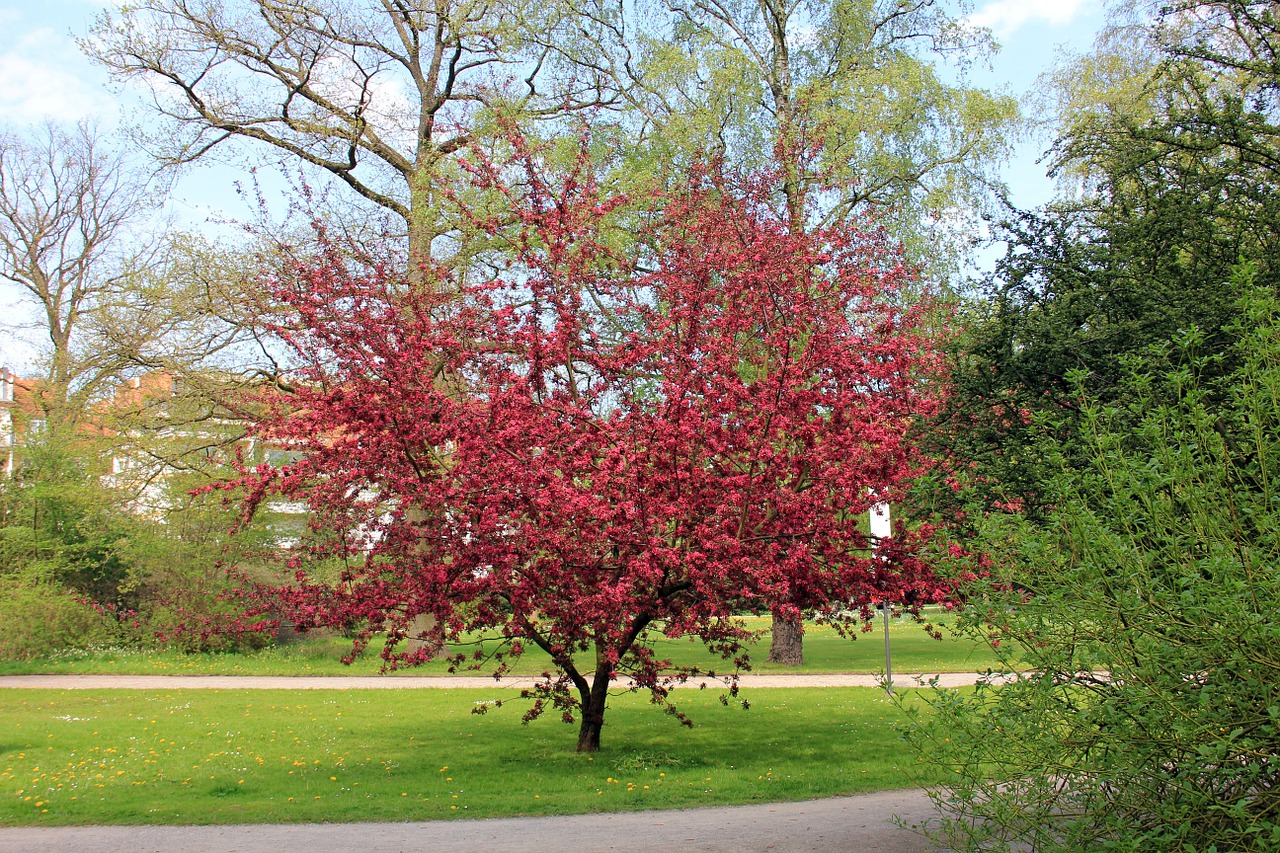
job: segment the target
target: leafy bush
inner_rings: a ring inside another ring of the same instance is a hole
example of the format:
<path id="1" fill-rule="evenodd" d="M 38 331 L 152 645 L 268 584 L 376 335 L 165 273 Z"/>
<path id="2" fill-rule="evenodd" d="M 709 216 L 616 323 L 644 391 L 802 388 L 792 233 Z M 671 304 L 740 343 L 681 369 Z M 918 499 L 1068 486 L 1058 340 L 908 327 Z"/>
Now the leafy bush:
<path id="1" fill-rule="evenodd" d="M 146 566 L 139 615 L 149 634 L 165 645 L 186 652 L 241 651 L 265 647 L 274 641 L 277 626 L 274 620 L 246 616 L 246 611 L 258 603 L 242 596 L 238 585 L 221 568 L 195 556 L 164 566 Z"/>
<path id="2" fill-rule="evenodd" d="M 111 641 L 116 637 L 114 620 L 78 597 L 76 593 L 54 584 L 11 577 L 0 578 L 0 659 L 25 659 L 44 656 L 62 649 L 87 646 Z"/>
<path id="3" fill-rule="evenodd" d="M 1185 332 L 1172 350 L 1184 365 L 1163 376 L 1143 375 L 1140 364 L 1129 365 L 1135 388 L 1175 390 L 1172 402 L 1155 404 L 1155 393 L 1143 394 L 1128 412 L 1083 405 L 1090 464 L 1054 480 L 1052 511 L 1041 524 L 1013 514 L 982 514 L 976 548 L 990 558 L 990 578 L 970 589 L 969 630 L 986 634 L 1003 658 L 1006 671 L 1031 670 L 1010 685 L 981 687 L 973 693 L 939 691 L 932 699 L 937 715 L 921 717 L 909 736 L 925 758 L 950 774 L 939 798 L 949 810 L 947 842 L 962 850 L 1242 851 L 1280 850 L 1280 461 L 1280 304 L 1273 293 L 1258 289 L 1245 296 L 1234 332 L 1239 366 L 1217 388 L 1204 388 L 1196 377 L 1214 357 L 1197 356 L 1200 335 Z M 1061 451 L 1051 442 L 1045 450 L 1061 464 Z"/>
<path id="4" fill-rule="evenodd" d="M 217 499 L 194 498 L 187 494 L 193 483 L 177 475 L 166 482 L 173 501 L 163 520 L 137 513 L 129 507 L 130 493 L 105 484 L 97 474 L 95 447 L 36 445 L 26 447 L 19 475 L 0 484 L 0 589 L 10 592 L 4 603 L 5 622 L 0 632 L 12 635 L 0 641 L 0 658 L 30 657 L 71 648 L 89 648 L 107 640 L 136 647 L 160 643 L 186 651 L 239 650 L 264 646 L 274 638 L 274 625 L 244 618 L 247 603 L 237 596 L 237 583 L 227 577 L 218 560 L 234 545 L 236 558 L 249 554 L 262 543 L 257 530 L 228 538 L 232 512 Z"/>

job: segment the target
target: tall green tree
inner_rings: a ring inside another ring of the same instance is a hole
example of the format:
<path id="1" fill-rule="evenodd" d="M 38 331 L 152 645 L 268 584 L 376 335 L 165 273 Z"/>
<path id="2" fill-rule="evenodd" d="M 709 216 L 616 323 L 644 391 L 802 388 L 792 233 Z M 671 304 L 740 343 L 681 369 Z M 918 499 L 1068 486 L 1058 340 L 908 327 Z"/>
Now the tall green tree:
<path id="1" fill-rule="evenodd" d="M 710 154 L 747 168 L 767 168 L 777 173 L 776 206 L 794 235 L 849 217 L 872 214 L 891 239 L 905 244 L 909 258 L 936 282 L 946 280 L 966 257 L 975 222 L 991 200 L 995 165 L 1001 160 L 1014 130 L 1018 110 L 1013 100 L 946 78 L 939 65 L 950 61 L 955 74 L 968 63 L 984 59 L 991 46 L 986 33 L 969 28 L 935 0 L 806 2 L 799 0 L 665 0 L 649 25 L 638 28 L 633 61 L 625 64 L 626 84 L 618 87 L 641 130 L 640 159 L 663 160 Z M 798 620 L 774 617 L 770 661 L 802 664 L 802 625 Z"/>
<path id="2" fill-rule="evenodd" d="M 940 439 L 980 467 L 992 500 L 1010 500 L 1033 512 L 1046 503 L 1039 489 L 1049 474 L 1035 445 L 1032 415 L 1046 412 L 1069 437 L 1080 415 L 1068 374 L 1083 369 L 1091 391 L 1107 401 L 1123 401 L 1132 391 L 1124 361 L 1183 329 L 1199 328 L 1201 354 L 1226 354 L 1218 369 L 1227 373 L 1234 364 L 1226 328 L 1235 318 L 1239 288 L 1233 270 L 1243 257 L 1254 262 L 1256 285 L 1276 287 L 1275 258 L 1280 247 L 1279 128 L 1272 105 L 1280 78 L 1264 60 L 1276 43 L 1272 12 L 1259 3 L 1196 3 L 1148 14 L 1140 9 L 1114 21 L 1091 54 L 1069 63 L 1053 80 L 1060 107 L 1061 134 L 1050 155 L 1069 192 L 1041 211 L 1012 214 L 1003 227 L 1011 248 L 988 285 L 989 302 L 973 307 L 954 373 L 958 387 Z"/>
<path id="3" fill-rule="evenodd" d="M 951 773 L 944 797 L 952 809 L 952 845 L 965 850 L 1277 850 L 1276 700 L 1270 614 L 1276 609 L 1274 479 L 1277 398 L 1276 161 L 1277 26 L 1274 3 L 1176 2 L 1156 8 L 1133 3 L 1105 34 L 1094 53 L 1070 64 L 1057 78 L 1062 123 L 1053 163 L 1072 191 L 1046 210 L 1011 218 L 1012 247 L 956 361 L 957 390 L 941 436 L 971 464 L 957 475 L 975 486 L 964 494 L 974 549 L 986 552 L 990 579 L 972 587 L 972 630 L 998 641 L 1007 669 L 1037 673 L 969 696 L 939 694 L 936 719 L 915 733 L 923 752 Z"/>
<path id="4" fill-rule="evenodd" d="M 778 203 L 797 230 L 874 209 L 894 239 L 906 242 L 914 259 L 940 274 L 953 271 L 970 233 L 966 229 L 990 203 L 995 168 L 1007 150 L 1018 114 L 1014 100 L 966 84 L 964 69 L 986 59 L 993 47 L 986 32 L 969 27 L 938 0 L 664 0 L 638 25 L 627 63 L 615 69 L 621 94 L 645 143 L 640 157 L 662 160 L 712 152 L 748 169 L 771 168 L 779 171 Z"/>

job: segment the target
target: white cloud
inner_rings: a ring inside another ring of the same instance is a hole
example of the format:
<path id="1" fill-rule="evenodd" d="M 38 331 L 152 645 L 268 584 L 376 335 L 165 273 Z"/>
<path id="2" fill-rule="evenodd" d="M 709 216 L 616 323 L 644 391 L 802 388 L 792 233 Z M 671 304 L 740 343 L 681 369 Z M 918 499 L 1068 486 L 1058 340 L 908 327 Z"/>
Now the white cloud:
<path id="1" fill-rule="evenodd" d="M 992 0 L 969 17 L 968 21 L 971 25 L 989 28 L 998 35 L 1007 37 L 1026 24 L 1041 23 L 1057 26 L 1065 26 L 1082 14 L 1091 10 L 1096 4 L 1096 0 Z"/>
<path id="2" fill-rule="evenodd" d="M 15 43 L 0 52 L 0 114 L 4 115 L 7 123 L 33 123 L 46 120 L 71 121 L 114 111 L 114 105 L 107 96 L 77 73 L 86 66 L 71 40 L 46 27 L 27 32 Z"/>
<path id="3" fill-rule="evenodd" d="M 10 54 L 0 56 L 0 113 L 18 123 L 35 123 L 48 119 L 58 121 L 73 121 L 101 112 L 101 103 L 84 93 L 81 81 L 52 64 L 43 64 Z"/>

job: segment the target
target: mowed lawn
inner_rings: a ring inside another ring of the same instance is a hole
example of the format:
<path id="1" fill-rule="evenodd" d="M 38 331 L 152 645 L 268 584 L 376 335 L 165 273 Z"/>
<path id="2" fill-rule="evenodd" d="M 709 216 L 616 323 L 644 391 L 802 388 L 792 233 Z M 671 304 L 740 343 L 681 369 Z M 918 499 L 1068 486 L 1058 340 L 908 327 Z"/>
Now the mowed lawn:
<path id="1" fill-rule="evenodd" d="M 185 654 L 177 652 L 109 649 L 58 653 L 37 660 L 0 662 L 0 674 L 49 673 L 206 674 L 249 675 L 370 675 L 381 669 L 377 643 L 350 667 L 340 662 L 350 649 L 350 642 L 339 636 L 311 636 L 247 654 Z M 853 640 L 840 637 L 830 627 L 810 624 L 805 633 L 805 664 L 798 668 L 768 664 L 769 619 L 749 616 L 743 622 L 762 633 L 749 649 L 753 673 L 876 673 L 885 670 L 885 655 L 882 623 L 877 621 L 870 631 Z M 943 640 L 933 639 L 917 622 L 897 618 L 891 621 L 892 666 L 895 673 L 978 672 L 997 665 L 995 657 L 985 644 L 950 632 L 955 617 L 939 609 L 927 614 L 943 632 Z M 659 639 L 656 651 L 680 663 L 721 671 L 727 666 L 694 641 Z M 515 674 L 537 674 L 546 670 L 550 663 L 542 652 L 533 648 L 512 665 Z M 402 672 L 408 675 L 446 674 L 447 666 L 440 661 Z M 478 649 L 491 650 L 496 644 L 489 642 L 458 648 L 469 653 Z"/>
<path id="2" fill-rule="evenodd" d="M 520 718 L 527 703 L 496 687 L 490 690 L 165 691 L 12 689 L 0 691 L 0 825 L 276 823 L 328 821 L 396 821 L 669 808 L 800 799 L 916 785 L 924 781 L 895 729 L 903 714 L 880 690 L 865 688 L 744 690 L 750 709 L 720 703 L 718 690 L 681 692 L 677 699 L 696 725 L 687 729 L 637 694 L 612 699 L 600 753 L 590 756 L 575 754 L 576 729 L 550 716 L 524 726 Z M 503 697 L 515 700 L 484 715 L 470 713 L 480 703 Z"/>

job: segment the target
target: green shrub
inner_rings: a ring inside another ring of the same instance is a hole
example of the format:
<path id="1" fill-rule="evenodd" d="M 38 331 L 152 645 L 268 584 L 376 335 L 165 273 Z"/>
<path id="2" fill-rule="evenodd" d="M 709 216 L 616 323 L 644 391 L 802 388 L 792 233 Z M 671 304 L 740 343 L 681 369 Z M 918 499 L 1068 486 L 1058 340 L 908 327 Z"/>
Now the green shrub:
<path id="1" fill-rule="evenodd" d="M 243 618 L 248 603 L 236 597 L 237 585 L 221 569 L 221 560 L 241 558 L 261 547 L 262 533 L 253 530 L 229 536 L 234 510 L 223 505 L 220 497 L 189 495 L 192 487 L 209 481 L 175 475 L 165 483 L 171 505 L 162 519 L 136 512 L 130 504 L 133 493 L 106 485 L 97 471 L 101 453 L 95 447 L 36 445 L 27 447 L 17 476 L 0 484 L 0 586 L 14 590 L 15 600 L 6 603 L 6 613 L 18 607 L 9 638 L 0 642 L 0 656 L 26 657 L 54 650 L 91 647 L 101 643 L 105 630 L 111 641 L 133 647 L 161 644 L 178 650 L 196 652 L 261 648 L 274 638 L 273 626 L 259 625 Z M 47 597 L 37 608 L 31 601 Z M 44 614 L 28 620 L 27 612 Z"/>
<path id="2" fill-rule="evenodd" d="M 137 541 L 128 553 L 131 564 L 130 595 L 137 600 L 137 619 L 141 628 L 140 642 L 155 642 L 172 649 L 186 652 L 245 651 L 264 647 L 274 641 L 276 624 L 246 615 L 258 602 L 240 591 L 247 585 L 230 577 L 218 561 L 222 549 L 202 549 L 188 542 L 153 535 Z"/>
<path id="3" fill-rule="evenodd" d="M 26 582 L 22 579 L 7 577 L 0 580 L 0 659 L 25 659 L 44 656 L 63 649 L 105 644 L 116 639 L 115 620 L 79 598 L 76 593 L 51 583 Z"/>
<path id="4" fill-rule="evenodd" d="M 191 571 L 167 573 L 165 580 L 170 583 L 162 588 L 153 588 L 139 614 L 141 622 L 156 640 L 167 647 L 185 652 L 246 651 L 265 647 L 275 641 L 276 625 L 274 621 L 246 618 L 245 611 L 251 603 L 238 598 L 235 586 L 218 571 Z M 190 580 L 190 584 L 184 587 L 171 583 L 182 576 Z"/>
<path id="5" fill-rule="evenodd" d="M 908 733 L 924 757 L 950 774 L 940 798 L 950 810 L 946 840 L 960 850 L 1264 851 L 1280 849 L 1280 443 L 1280 301 L 1261 289 L 1243 299 L 1235 333 L 1240 367 L 1219 386 L 1207 390 L 1198 382 L 1200 337 L 1192 330 L 1175 345 L 1184 366 L 1164 376 L 1146 376 L 1133 364 L 1134 385 L 1175 391 L 1173 402 L 1156 404 L 1154 394 L 1125 413 L 1085 404 L 1083 421 L 1091 462 L 1053 482 L 1053 510 L 1042 524 L 1011 514 L 983 514 L 976 548 L 990 557 L 991 578 L 972 587 L 968 627 L 996 643 L 1007 668 L 1033 671 L 1009 686 L 934 694 L 936 714 Z"/>

